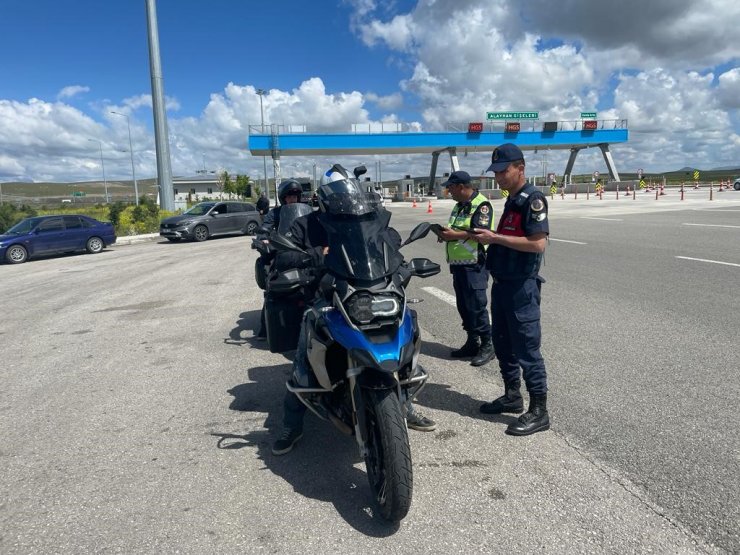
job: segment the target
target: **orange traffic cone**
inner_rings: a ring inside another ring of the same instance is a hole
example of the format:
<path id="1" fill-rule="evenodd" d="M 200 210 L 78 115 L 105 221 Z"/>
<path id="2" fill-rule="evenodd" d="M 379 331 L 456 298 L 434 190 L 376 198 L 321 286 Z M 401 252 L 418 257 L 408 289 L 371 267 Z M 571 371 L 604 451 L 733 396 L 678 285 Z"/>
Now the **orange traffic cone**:
<path id="1" fill-rule="evenodd" d="M 427 213 L 431 214 L 433 211 L 431 201 L 429 201 L 428 204 Z"/>
<path id="2" fill-rule="evenodd" d="M 665 185 L 661 185 L 660 191 L 660 195 L 666 195 L 665 189 Z"/>
<path id="3" fill-rule="evenodd" d="M 415 198 L 413 198 L 412 203 L 412 208 L 416 208 L 417 206 Z"/>

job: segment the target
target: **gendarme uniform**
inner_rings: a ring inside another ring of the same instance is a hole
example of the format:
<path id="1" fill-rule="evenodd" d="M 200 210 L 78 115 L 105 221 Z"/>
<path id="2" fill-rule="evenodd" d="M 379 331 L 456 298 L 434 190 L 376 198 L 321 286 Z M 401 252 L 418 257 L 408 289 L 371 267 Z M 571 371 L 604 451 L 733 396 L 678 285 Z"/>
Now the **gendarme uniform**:
<path id="1" fill-rule="evenodd" d="M 450 266 L 458 311 L 462 320 L 462 325 L 469 336 L 490 337 L 491 330 L 487 307 L 488 272 L 485 267 L 485 250 L 480 244 L 470 239 L 446 242 L 447 261 Z M 453 229 L 491 228 L 493 213 L 492 206 L 485 196 L 476 191 L 472 198 L 467 202 L 463 203 L 458 202 L 453 209 L 447 225 Z"/>
<path id="2" fill-rule="evenodd" d="M 491 310 L 494 348 L 505 384 L 520 381 L 519 366 L 530 395 L 543 395 L 547 392 L 546 369 L 540 350 L 541 335 L 540 316 L 540 288 L 544 280 L 538 275 L 543 254 L 523 252 L 492 243 L 487 250 L 487 266 L 493 278 Z M 539 233 L 549 234 L 547 198 L 533 186 L 527 183 L 518 193 L 507 199 L 496 232 L 501 235 L 526 237 Z"/>

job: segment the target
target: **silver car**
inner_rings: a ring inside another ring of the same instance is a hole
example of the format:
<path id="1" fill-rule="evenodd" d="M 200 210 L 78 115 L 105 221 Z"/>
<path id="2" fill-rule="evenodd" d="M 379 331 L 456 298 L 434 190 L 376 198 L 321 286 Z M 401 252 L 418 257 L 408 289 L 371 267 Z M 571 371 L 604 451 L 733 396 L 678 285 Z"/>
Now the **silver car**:
<path id="1" fill-rule="evenodd" d="M 261 223 L 260 215 L 255 206 L 250 203 L 230 201 L 211 201 L 199 203 L 180 215 L 167 218 L 160 222 L 160 236 L 174 242 L 184 239 L 199 241 L 204 241 L 211 236 L 234 233 L 240 233 L 253 236 Z"/>

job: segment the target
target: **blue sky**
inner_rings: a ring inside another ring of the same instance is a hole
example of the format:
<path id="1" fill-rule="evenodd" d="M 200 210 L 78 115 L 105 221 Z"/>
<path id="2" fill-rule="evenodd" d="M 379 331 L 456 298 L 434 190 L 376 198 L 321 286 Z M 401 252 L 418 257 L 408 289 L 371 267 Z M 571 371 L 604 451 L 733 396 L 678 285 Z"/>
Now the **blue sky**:
<path id="1" fill-rule="evenodd" d="M 629 119 L 630 143 L 612 149 L 616 164 L 624 170 L 667 171 L 689 165 L 705 169 L 740 165 L 740 42 L 729 40 L 740 28 L 740 6 L 731 0 L 624 0 L 621 4 L 580 0 L 411 0 L 379 2 L 375 0 L 257 1 L 245 0 L 158 0 L 157 8 L 164 86 L 167 99 L 173 174 L 187 176 L 203 166 L 262 177 L 262 162 L 247 153 L 248 124 L 260 123 L 258 87 L 269 91 L 264 100 L 266 122 L 325 126 L 349 131 L 353 123 L 403 122 L 422 130 L 440 130 L 446 123 L 480 120 L 488 110 L 538 110 L 544 119 L 567 119 L 580 110 L 598 109 L 600 118 Z M 126 119 L 109 114 L 112 109 L 129 115 L 138 176 L 155 175 L 145 5 L 145 0 L 3 0 L 3 37 L 0 55 L 0 181 L 100 180 L 100 158 L 94 141 L 100 141 L 110 178 L 127 179 L 130 173 Z M 428 157 L 381 157 L 385 177 L 428 173 Z M 334 159 L 284 159 L 287 174 L 311 175 L 313 164 L 330 166 Z M 580 156 L 575 172 L 605 171 L 597 152 Z M 484 155 L 472 155 L 460 163 L 475 172 L 485 164 Z M 564 157 L 554 152 L 549 164 L 564 167 Z"/>

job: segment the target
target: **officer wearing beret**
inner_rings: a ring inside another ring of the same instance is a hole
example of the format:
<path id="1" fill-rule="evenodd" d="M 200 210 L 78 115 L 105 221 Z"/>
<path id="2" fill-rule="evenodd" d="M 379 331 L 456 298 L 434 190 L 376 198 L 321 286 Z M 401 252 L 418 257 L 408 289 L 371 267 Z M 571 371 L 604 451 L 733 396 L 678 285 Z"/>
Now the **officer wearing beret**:
<path id="1" fill-rule="evenodd" d="M 549 429 L 550 423 L 547 407 L 547 384 L 545 364 L 541 354 L 540 297 L 541 284 L 545 281 L 538 275 L 549 232 L 547 199 L 532 185 L 526 184 L 524 155 L 513 143 L 506 143 L 493 150 L 491 166 L 486 170 L 495 172 L 495 178 L 501 189 L 509 193 L 500 221 L 495 232 L 483 228 L 471 236 L 481 243 L 490 245 L 487 252 L 487 266 L 493 278 L 491 309 L 494 347 L 505 386 L 504 395 L 480 407 L 481 412 L 489 414 L 522 413 L 524 408 L 520 387 L 520 367 L 529 395 L 529 410 L 508 427 L 506 433 L 514 435 L 527 435 Z"/>
<path id="2" fill-rule="evenodd" d="M 446 242 L 446 254 L 453 280 L 457 308 L 462 320 L 462 325 L 467 334 L 467 341 L 461 348 L 451 352 L 451 356 L 458 358 L 472 357 L 471 366 L 482 366 L 494 357 L 494 350 L 491 338 L 491 327 L 487 307 L 488 272 L 485 266 L 485 251 L 483 246 L 471 239 L 470 230 L 476 228 L 491 229 L 493 217 L 493 210 L 489 201 L 472 186 L 470 175 L 464 171 L 454 171 L 443 185 L 447 187 L 453 199 L 457 202 L 450 215 L 448 226 L 443 228 L 437 233 L 440 240 Z"/>

